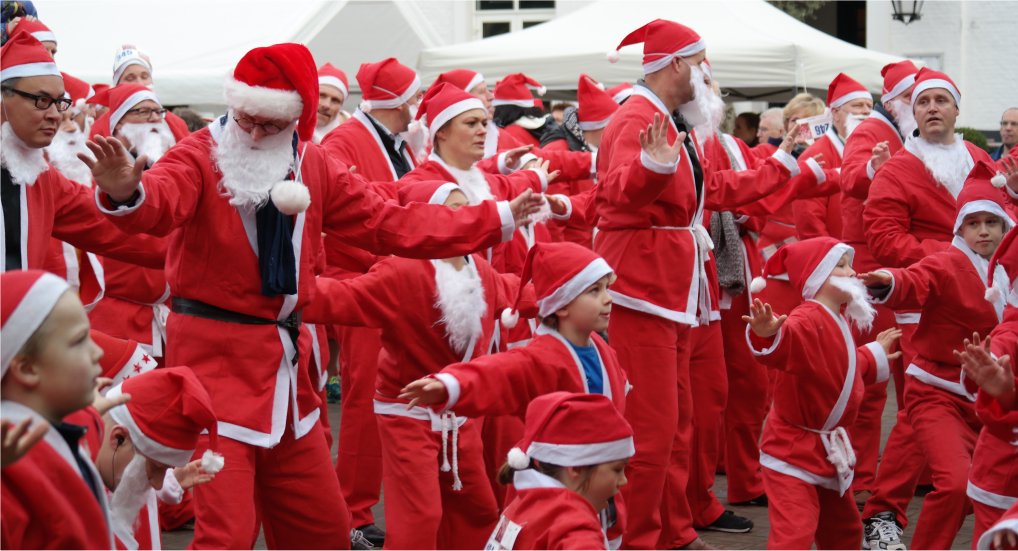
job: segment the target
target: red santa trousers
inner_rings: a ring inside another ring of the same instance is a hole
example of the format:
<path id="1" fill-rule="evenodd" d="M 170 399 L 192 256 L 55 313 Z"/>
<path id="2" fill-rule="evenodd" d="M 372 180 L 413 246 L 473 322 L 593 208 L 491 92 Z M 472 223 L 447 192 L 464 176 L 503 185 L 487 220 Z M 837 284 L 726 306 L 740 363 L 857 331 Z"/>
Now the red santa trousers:
<path id="1" fill-rule="evenodd" d="M 339 364 L 342 394 L 341 403 L 341 412 L 336 469 L 345 500 L 351 512 L 353 527 L 359 527 L 374 523 L 374 517 L 371 509 L 379 500 L 382 478 L 381 446 L 375 422 L 373 407 L 379 353 L 381 349 L 380 331 L 376 329 L 342 326 L 335 326 L 337 338 L 340 347 Z"/>
<path id="2" fill-rule="evenodd" d="M 863 531 L 862 521 L 851 493 L 847 491 L 844 496 L 839 496 L 838 492 L 810 484 L 797 478 L 770 469 L 763 468 L 764 484 L 768 498 L 768 514 L 770 525 L 767 549 L 811 549 L 815 541 L 817 549 L 860 549 Z"/>
<path id="3" fill-rule="evenodd" d="M 852 489 L 856 492 L 865 491 L 873 491 L 877 467 L 881 434 L 882 416 L 886 401 L 887 382 L 866 386 L 858 414 L 850 430 L 851 441 L 857 458 Z M 895 326 L 893 311 L 881 305 L 875 305 L 877 314 L 870 331 L 862 334 L 853 326 L 852 331 L 855 342 L 860 345 L 872 342 L 880 332 Z M 895 370 L 901 374 L 900 361 L 895 361 Z"/>
<path id="4" fill-rule="evenodd" d="M 728 398 L 725 412 L 724 459 L 728 488 L 728 501 L 737 503 L 757 498 L 765 493 L 759 464 L 759 444 L 764 421 L 769 406 L 767 393 L 761 390 L 768 387 L 767 367 L 755 360 L 745 340 L 746 323 L 740 317 L 748 313 L 748 301 L 747 292 L 732 299 L 732 309 L 721 310 L 721 324 L 728 381 Z"/>
<path id="5" fill-rule="evenodd" d="M 720 517 L 725 510 L 713 492 L 716 472 L 719 463 L 723 429 L 722 425 L 729 389 L 722 334 L 720 321 L 713 321 L 708 325 L 696 327 L 691 330 L 690 343 L 690 384 L 693 400 L 693 428 L 689 464 L 689 471 L 686 495 L 694 526 L 700 528 L 710 525 Z M 669 532 L 667 527 L 682 526 L 682 519 L 668 519 L 664 524 L 664 532 Z M 680 477 L 680 473 L 672 472 L 678 468 L 670 466 L 669 483 Z M 673 456 L 680 450 L 673 449 Z"/>
<path id="6" fill-rule="evenodd" d="M 932 472 L 934 490 L 925 496 L 911 545 L 914 549 L 949 549 L 967 514 L 971 512 L 971 502 L 967 495 L 968 473 L 981 424 L 976 416 L 974 404 L 963 397 L 914 379 L 909 381 L 905 391 L 905 402 L 910 422 L 920 449 Z"/>
<path id="7" fill-rule="evenodd" d="M 441 472 L 442 458 L 442 434 L 433 430 L 430 422 L 396 415 L 377 415 L 377 425 L 382 440 L 383 480 L 386 490 L 384 502 L 386 526 L 386 549 L 482 549 L 500 517 L 498 507 L 489 485 L 482 456 L 482 447 L 478 422 L 470 420 L 460 427 L 458 435 L 458 472 L 464 488 L 458 491 L 452 490 L 453 478 L 452 472 Z M 452 463 L 453 437 L 448 434 L 449 459 Z"/>
<path id="8" fill-rule="evenodd" d="M 331 457 L 321 430 L 312 430 L 296 441 L 289 422 L 281 440 L 274 448 L 259 448 L 220 435 L 217 451 L 225 457 L 225 468 L 217 474 L 214 482 L 194 487 L 195 536 L 190 549 L 252 549 L 260 519 L 268 549 L 349 549 L 350 518 L 331 461 Z M 194 458 L 200 458 L 209 445 L 205 435 L 200 439 Z"/>
<path id="9" fill-rule="evenodd" d="M 627 398 L 626 416 L 633 428 L 636 454 L 629 462 L 626 473 L 629 483 L 622 489 L 628 508 L 628 527 L 623 539 L 623 546 L 633 549 L 652 549 L 681 547 L 697 538 L 685 494 L 685 487 L 688 480 L 690 444 L 692 436 L 692 396 L 689 379 L 690 326 L 615 305 L 608 330 L 610 341 L 633 388 Z M 662 519 L 682 519 L 682 526 L 669 526 L 668 534 L 672 541 L 663 541 Z M 666 478 L 670 475 L 676 476 L 669 485 L 674 495 L 666 495 Z M 678 508 L 673 513 L 668 507 Z"/>

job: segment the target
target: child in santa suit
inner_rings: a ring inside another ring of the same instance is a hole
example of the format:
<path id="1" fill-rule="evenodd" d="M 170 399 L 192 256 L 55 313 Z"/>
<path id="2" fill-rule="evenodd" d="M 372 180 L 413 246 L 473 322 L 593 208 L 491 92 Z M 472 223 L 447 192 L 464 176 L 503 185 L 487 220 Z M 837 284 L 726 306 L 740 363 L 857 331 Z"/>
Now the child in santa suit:
<path id="1" fill-rule="evenodd" d="M 88 319 L 77 295 L 64 280 L 38 269 L 0 273 L 0 317 L 2 321 L 2 361 L 0 417 L 18 427 L 22 423 L 49 427 L 42 439 L 14 463 L 9 465 L 8 446 L 4 448 L 4 467 L 0 473 L 0 494 L 3 506 L 0 512 L 0 546 L 6 549 L 110 549 L 113 541 L 108 524 L 108 508 L 100 477 L 80 442 L 85 431 L 83 427 L 64 422 L 64 417 L 92 404 L 96 379 L 101 373 L 98 362 L 103 352 L 90 340 Z"/>
<path id="2" fill-rule="evenodd" d="M 635 452 L 631 427 L 609 398 L 603 395 L 554 392 L 536 398 L 527 408 L 524 438 L 508 453 L 508 461 L 499 476 L 505 483 L 512 482 L 518 493 L 504 512 L 486 545 L 486 549 L 550 549 L 607 549 L 607 544 L 597 516 L 626 482 L 625 468 L 627 461 Z"/>
<path id="3" fill-rule="evenodd" d="M 989 261 L 1004 235 L 1014 224 L 1003 206 L 1004 194 L 989 182 L 1004 184 L 992 164 L 981 160 L 970 173 L 958 197 L 953 239 L 949 249 L 928 256 L 907 268 L 881 270 L 860 275 L 876 299 L 894 309 L 921 310 L 922 316 L 912 339 L 917 353 L 904 373 L 910 377 L 904 393 L 906 411 L 920 448 L 932 472 L 934 491 L 925 497 L 911 546 L 921 549 L 944 549 L 950 547 L 971 506 L 967 494 L 969 466 L 981 425 L 973 403 L 977 398 L 961 379 L 961 366 L 954 352 L 973 331 L 985 336 L 1002 320 L 1005 300 L 999 292 L 993 303 L 984 300 L 988 279 L 1001 278 L 1000 288 L 1008 286 L 1004 273 L 988 274 Z"/>
<path id="4" fill-rule="evenodd" d="M 438 373 L 415 381 L 403 389 L 400 398 L 416 405 L 428 405 L 439 411 L 454 410 L 468 416 L 515 415 L 522 419 L 530 403 L 539 396 L 557 391 L 600 394 L 610 398 L 620 412 L 624 412 L 626 394 L 630 387 L 613 349 L 598 335 L 607 328 L 612 301 L 607 289 L 614 276 L 611 268 L 602 258 L 583 246 L 572 243 L 542 243 L 534 246 L 529 254 L 521 283 L 525 284 L 533 276 L 535 292 L 538 298 L 538 316 L 542 321 L 535 338 L 526 346 L 446 367 Z M 621 543 L 624 514 L 612 515 L 619 521 L 605 528 L 614 549 Z M 519 313 L 503 312 L 507 326 L 515 324 Z M 612 513 L 623 508 L 613 503 L 610 509 Z"/>
<path id="5" fill-rule="evenodd" d="M 161 549 L 157 503 L 179 504 L 188 488 L 211 481 L 224 464 L 223 457 L 207 449 L 198 460 L 191 461 L 201 433 L 208 430 L 212 448 L 216 447 L 217 421 L 208 393 L 188 367 L 174 367 L 154 370 L 126 380 L 108 391 L 107 399 L 129 394 L 131 398 L 126 404 L 113 407 L 103 418 L 105 430 L 95 462 L 104 483 L 111 492 L 110 505 L 110 518 L 118 549 Z"/>
<path id="6" fill-rule="evenodd" d="M 380 328 L 383 348 L 379 361 L 374 407 L 382 445 L 383 483 L 385 489 L 386 547 L 395 549 L 480 548 L 497 519 L 498 508 L 485 473 L 480 436 L 476 422 L 450 412 L 439 415 L 429 409 L 411 406 L 398 397 L 404 385 L 449 364 L 486 354 L 492 336 L 496 314 L 513 302 L 519 279 L 514 276 L 501 276 L 479 255 L 438 260 L 415 260 L 393 257 L 377 262 L 366 275 L 346 280 L 319 279 L 319 296 L 304 312 L 305 320 Z M 465 195 L 455 183 L 423 182 L 401 187 L 400 203 L 422 202 L 458 208 L 468 203 Z"/>
<path id="7" fill-rule="evenodd" d="M 788 315 L 775 316 L 770 306 L 756 298 L 747 317 L 746 339 L 757 358 L 769 367 L 780 370 L 776 380 L 773 405 L 762 435 L 761 462 L 771 527 L 768 540 L 768 549 L 808 549 L 815 543 L 819 549 L 857 549 L 862 542 L 862 522 L 849 489 L 853 479 L 855 458 L 846 428 L 851 426 L 863 396 L 864 386 L 888 380 L 888 362 L 901 354 L 889 352 L 900 332 L 893 328 L 879 334 L 875 342 L 856 348 L 845 314 L 856 325 L 867 330 L 876 312 L 866 300 L 866 293 L 851 267 L 853 248 L 828 237 L 819 237 L 785 245 L 767 262 L 763 274 L 787 273 L 791 282 L 806 300 Z M 755 292 L 759 292 L 763 278 L 754 279 Z"/>

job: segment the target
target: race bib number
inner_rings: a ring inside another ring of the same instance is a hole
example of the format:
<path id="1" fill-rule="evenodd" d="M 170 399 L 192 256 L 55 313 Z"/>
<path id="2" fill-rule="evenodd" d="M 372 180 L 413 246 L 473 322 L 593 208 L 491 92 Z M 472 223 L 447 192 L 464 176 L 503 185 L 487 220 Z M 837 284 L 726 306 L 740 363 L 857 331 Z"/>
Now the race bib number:
<path id="1" fill-rule="evenodd" d="M 522 526 L 511 521 L 503 515 L 496 526 L 485 547 L 485 551 L 509 550 L 513 549 L 516 540 L 522 528 Z"/>

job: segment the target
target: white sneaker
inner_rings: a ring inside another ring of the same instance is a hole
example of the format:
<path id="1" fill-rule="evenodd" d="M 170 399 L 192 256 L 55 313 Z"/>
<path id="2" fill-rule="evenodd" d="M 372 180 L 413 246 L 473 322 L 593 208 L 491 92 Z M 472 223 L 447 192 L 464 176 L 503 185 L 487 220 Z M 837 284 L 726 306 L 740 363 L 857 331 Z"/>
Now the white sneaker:
<path id="1" fill-rule="evenodd" d="M 900 539 L 903 531 L 892 512 L 882 512 L 864 521 L 864 536 L 862 546 L 863 550 L 898 551 L 906 551 L 906 547 Z"/>

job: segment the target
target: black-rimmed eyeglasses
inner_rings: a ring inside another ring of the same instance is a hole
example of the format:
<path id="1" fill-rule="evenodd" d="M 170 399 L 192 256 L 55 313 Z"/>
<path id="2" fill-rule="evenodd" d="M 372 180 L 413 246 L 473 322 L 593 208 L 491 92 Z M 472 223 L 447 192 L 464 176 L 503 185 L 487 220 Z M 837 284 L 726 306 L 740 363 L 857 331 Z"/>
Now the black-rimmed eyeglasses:
<path id="1" fill-rule="evenodd" d="M 11 87 L 3 87 L 2 90 L 12 92 L 27 99 L 33 100 L 36 108 L 40 110 L 48 110 L 50 106 L 56 104 L 58 112 L 65 112 L 71 105 L 71 100 L 64 98 L 53 98 L 49 96 L 33 94 Z"/>

